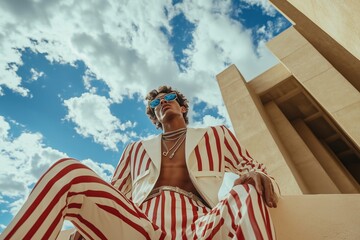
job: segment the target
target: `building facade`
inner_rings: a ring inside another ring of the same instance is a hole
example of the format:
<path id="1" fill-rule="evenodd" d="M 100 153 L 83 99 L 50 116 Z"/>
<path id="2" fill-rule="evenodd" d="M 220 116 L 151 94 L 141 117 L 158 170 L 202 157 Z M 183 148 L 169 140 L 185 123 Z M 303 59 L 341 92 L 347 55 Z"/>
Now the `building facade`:
<path id="1" fill-rule="evenodd" d="M 344 1 L 310 0 L 271 0 L 274 6 L 292 22 L 293 26 L 282 33 L 268 43 L 268 47 L 278 59 L 280 63 L 248 82 L 246 82 L 234 64 L 216 76 L 236 134 L 239 139 L 249 150 L 254 158 L 266 164 L 271 175 L 275 177 L 284 196 L 280 203 L 280 207 L 272 212 L 279 235 L 279 239 L 324 239 L 360 239 L 360 184 L 360 26 L 360 2 L 355 0 Z"/>

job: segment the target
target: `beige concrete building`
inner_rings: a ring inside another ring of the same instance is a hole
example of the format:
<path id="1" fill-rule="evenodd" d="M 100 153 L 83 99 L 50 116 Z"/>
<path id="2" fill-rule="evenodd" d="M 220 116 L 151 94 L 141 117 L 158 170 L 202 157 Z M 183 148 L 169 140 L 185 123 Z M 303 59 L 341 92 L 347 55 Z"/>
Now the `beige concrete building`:
<path id="1" fill-rule="evenodd" d="M 270 0 L 277 9 L 292 22 L 294 25 L 269 42 L 268 47 L 279 60 L 279 64 L 248 82 L 246 82 L 234 64 L 219 74 L 217 79 L 237 137 L 249 150 L 254 158 L 266 164 L 270 173 L 274 176 L 280 186 L 283 196 L 277 209 L 271 211 L 279 239 L 360 239 L 360 92 L 360 8 L 360 1 L 354 0 L 343 1 L 339 0 Z"/>

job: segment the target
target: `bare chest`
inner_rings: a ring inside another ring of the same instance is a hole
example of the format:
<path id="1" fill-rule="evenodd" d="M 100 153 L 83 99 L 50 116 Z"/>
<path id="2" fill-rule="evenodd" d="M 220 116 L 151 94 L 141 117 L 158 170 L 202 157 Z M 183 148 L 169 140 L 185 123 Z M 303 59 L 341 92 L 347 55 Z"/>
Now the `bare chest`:
<path id="1" fill-rule="evenodd" d="M 162 154 L 160 175 L 156 184 L 155 187 L 159 187 L 165 185 L 176 186 L 188 191 L 192 192 L 196 192 L 195 188 L 192 183 L 190 178 L 185 159 L 185 146 L 186 145 L 182 144 L 171 159 L 169 155 L 165 156 Z M 163 146 L 162 148 L 162 153 L 166 150 Z"/>

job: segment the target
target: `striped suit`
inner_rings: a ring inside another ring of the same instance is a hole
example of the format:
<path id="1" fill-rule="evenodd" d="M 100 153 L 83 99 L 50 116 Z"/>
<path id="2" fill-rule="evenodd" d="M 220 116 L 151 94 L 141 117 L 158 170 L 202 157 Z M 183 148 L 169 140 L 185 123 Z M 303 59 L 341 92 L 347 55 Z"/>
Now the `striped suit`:
<path id="1" fill-rule="evenodd" d="M 239 239 L 274 239 L 274 232 L 267 208 L 253 186 L 247 184 L 234 186 L 224 198 L 218 200 L 218 192 L 223 180 L 224 172 L 228 171 L 239 174 L 251 171 L 259 171 L 266 174 L 264 166 L 253 160 L 245 149 L 241 147 L 233 134 L 224 126 L 213 127 L 196 129 L 188 128 L 185 145 L 186 164 L 193 184 L 211 208 L 179 193 L 170 191 L 165 191 L 153 198 L 145 200 L 153 188 L 160 174 L 161 146 L 161 137 L 132 143 L 127 146 L 119 162 L 110 185 L 100 179 L 88 168 L 72 159 L 63 159 L 56 163 L 39 181 L 23 208 L 0 237 L 2 239 L 49 239 L 56 237 L 63 219 L 70 219 L 86 239 Z"/>

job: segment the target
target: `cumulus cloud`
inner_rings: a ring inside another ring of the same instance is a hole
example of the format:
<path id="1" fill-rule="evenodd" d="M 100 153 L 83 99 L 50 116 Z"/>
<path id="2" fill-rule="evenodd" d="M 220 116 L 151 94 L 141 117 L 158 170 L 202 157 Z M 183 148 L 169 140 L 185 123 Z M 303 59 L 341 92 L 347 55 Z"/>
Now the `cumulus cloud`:
<path id="1" fill-rule="evenodd" d="M 143 1 L 141 9 L 136 1 L 101 1 L 97 0 L 81 1 L 29 1 L 21 4 L 16 1 L 6 0 L 0 2 L 1 29 L 0 38 L 0 69 L 0 94 L 4 94 L 1 88 L 6 87 L 24 96 L 29 96 L 29 90 L 24 87 L 16 71 L 23 63 L 21 58 L 22 52 L 26 49 L 39 53 L 44 53 L 48 61 L 73 64 L 78 60 L 84 61 L 88 70 L 84 77 L 84 83 L 88 91 L 93 94 L 97 91 L 91 85 L 91 78 L 96 77 L 108 85 L 110 100 L 115 103 L 121 103 L 124 97 L 139 93 L 143 97 L 148 90 L 161 85 L 171 85 L 185 92 L 191 100 L 197 95 L 203 96 L 200 100 L 219 108 L 219 112 L 224 108 L 216 81 L 215 76 L 231 63 L 236 64 L 246 79 L 250 79 L 278 62 L 263 45 L 253 46 L 251 29 L 245 29 L 240 22 L 233 20 L 229 15 L 231 11 L 231 1 L 194 1 L 186 0 L 173 6 L 170 0 L 164 1 Z M 162 29 L 166 29 L 167 33 L 173 34 L 172 18 L 182 12 L 187 20 L 194 24 L 193 41 L 184 51 L 186 68 L 181 71 L 173 56 L 172 47 Z M 242 0 L 247 4 L 259 6 L 269 15 L 274 11 L 266 0 Z M 105 143 L 103 137 L 94 137 L 96 141 L 103 144 L 110 149 L 115 149 L 114 138 Z M 77 130 L 83 134 L 97 136 L 90 129 L 82 128 L 79 123 Z"/>
<path id="2" fill-rule="evenodd" d="M 0 204 L 7 203 L 9 202 L 5 200 L 4 200 L 3 196 L 0 195 Z M 1 212 L 7 211 L 5 210 L 1 210 Z"/>
<path id="3" fill-rule="evenodd" d="M 271 16 L 274 16 L 276 14 L 276 10 L 275 9 L 272 5 L 269 0 L 239 0 L 242 2 L 248 4 L 245 6 L 257 6 L 261 8 L 264 14 Z"/>
<path id="4" fill-rule="evenodd" d="M 34 81 L 39 80 L 37 79 L 41 77 L 44 76 L 44 72 L 38 71 L 33 68 L 32 69 L 31 67 L 30 72 L 32 75 L 30 79 L 30 80 Z"/>
<path id="5" fill-rule="evenodd" d="M 193 127 L 206 127 L 211 126 L 222 125 L 226 124 L 226 119 L 221 117 L 215 117 L 211 115 L 204 115 L 201 121 L 195 121 L 190 125 Z"/>
<path id="6" fill-rule="evenodd" d="M 239 69 L 246 80 L 250 80 L 264 71 L 277 63 L 277 59 L 272 54 L 265 46 L 264 41 L 255 46 L 252 37 L 253 30 L 244 28 L 242 24 L 229 16 L 232 10 L 231 1 L 185 1 L 183 3 L 175 5 L 174 13 L 183 12 L 187 20 L 194 24 L 193 41 L 184 51 L 187 69 L 179 74 L 179 81 L 174 82 L 174 85 L 184 92 L 190 100 L 190 103 L 205 102 L 210 107 L 216 107 L 219 114 L 226 119 L 226 123 L 230 123 L 226 109 L 223 103 L 221 95 L 215 76 L 226 68 L 230 64 L 235 64 Z"/>
<path id="7" fill-rule="evenodd" d="M 0 143 L 0 156 L 1 160 L 0 165 L 0 186 L 2 195 L 13 197 L 18 197 L 26 195 L 29 193 L 28 185 L 29 186 L 34 183 L 45 170 L 56 160 L 66 156 L 66 154 L 55 149 L 45 146 L 42 141 L 43 136 L 39 133 L 30 133 L 26 132 L 22 133 L 16 138 L 11 138 L 7 131 L 6 134 L 1 134 Z M 10 124 L 5 120 L 3 116 L 0 116 L 0 130 L 5 126 L 10 131 Z"/>
<path id="8" fill-rule="evenodd" d="M 263 49 L 260 56 L 255 51 L 252 38 L 252 30 L 244 28 L 240 22 L 234 20 L 229 17 L 231 5 L 227 4 L 218 5 L 215 11 L 209 1 L 206 5 L 201 2 L 185 1 L 183 5 L 178 7 L 183 9 L 188 20 L 196 24 L 196 28 L 193 34 L 194 38 L 192 45 L 185 52 L 190 68 L 195 71 L 207 72 L 214 76 L 225 68 L 228 64 L 233 63 L 237 65 L 246 79 L 250 79 L 255 76 L 268 67 L 277 62 L 270 52 Z"/>
<path id="9" fill-rule="evenodd" d="M 255 32 L 255 33 L 257 36 L 259 42 L 263 42 L 265 43 L 274 37 L 274 35 L 278 34 L 287 24 L 287 22 L 282 18 L 276 18 L 275 21 L 267 21 L 265 25 L 260 26 Z"/>
<path id="10" fill-rule="evenodd" d="M 7 139 L 10 128 L 10 124 L 6 121 L 5 122 L 5 118 L 2 116 L 0 116 L 0 141 L 3 141 Z"/>
<path id="11" fill-rule="evenodd" d="M 0 167 L 0 203 L 7 206 L 11 214 L 15 215 L 24 202 L 32 187 L 44 172 L 57 160 L 68 156 L 66 154 L 58 150 L 45 145 L 43 142 L 43 138 L 42 134 L 29 132 L 21 133 L 18 137 L 14 138 L 9 135 L 11 129 L 10 125 L 3 116 L 0 116 L 0 160 L 1 158 Z M 113 173 L 114 167 L 109 164 L 97 162 L 91 159 L 80 160 L 95 171 L 99 176 L 108 181 Z M 12 198 L 11 203 L 3 198 L 8 197 Z"/>
<path id="12" fill-rule="evenodd" d="M 136 1 L 104 1 L 93 0 L 76 2 L 68 1 L 30 1 L 23 3 L 6 0 L 0 2 L 2 19 L 0 25 L 2 32 L 0 36 L 1 44 L 0 49 L 2 53 L 0 61 L 1 71 L 1 84 L 26 97 L 28 90 L 21 86 L 21 80 L 16 74 L 18 67 L 22 65 L 21 51 L 27 48 L 40 53 L 46 53 L 46 58 L 50 61 L 54 61 L 74 64 L 76 60 L 82 60 L 99 78 L 103 79 L 111 88 L 110 94 L 114 100 L 121 101 L 123 95 L 127 92 L 131 93 L 138 92 L 140 87 L 149 86 L 149 78 L 159 82 L 166 80 L 166 73 L 177 73 L 177 66 L 173 60 L 166 37 L 161 34 L 160 27 L 169 28 L 169 24 L 164 9 L 167 5 L 171 5 L 171 1 L 145 1 L 140 9 Z M 129 80 L 133 80 L 133 84 L 129 84 Z"/>
<path id="13" fill-rule="evenodd" d="M 119 141 L 125 143 L 129 141 L 135 135 L 130 131 L 124 131 L 130 128 L 134 128 L 136 124 L 129 121 L 121 123 L 119 119 L 112 115 L 109 108 L 111 103 L 111 101 L 105 97 L 89 93 L 85 93 L 79 97 L 75 97 L 64 101 L 64 105 L 68 108 L 68 113 L 65 118 L 66 119 L 75 123 L 75 129 L 77 133 L 85 137 L 92 137 L 95 142 L 103 145 L 105 149 L 110 149 L 115 151 L 119 150 L 116 145 Z"/>
<path id="14" fill-rule="evenodd" d="M 115 169 L 112 165 L 104 163 L 99 163 L 94 161 L 90 159 L 84 159 L 86 160 L 82 160 L 81 162 L 89 167 L 93 170 L 103 179 L 108 182 L 111 180 L 111 177 Z"/>

